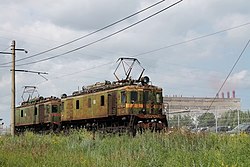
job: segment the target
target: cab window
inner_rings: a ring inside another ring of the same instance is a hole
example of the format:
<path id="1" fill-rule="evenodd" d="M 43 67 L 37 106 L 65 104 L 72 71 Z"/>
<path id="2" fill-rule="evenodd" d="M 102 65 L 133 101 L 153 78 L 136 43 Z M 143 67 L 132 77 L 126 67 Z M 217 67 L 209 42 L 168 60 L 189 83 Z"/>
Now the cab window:
<path id="1" fill-rule="evenodd" d="M 50 113 L 50 105 L 46 105 L 46 113 Z"/>
<path id="2" fill-rule="evenodd" d="M 23 110 L 21 110 L 21 114 L 20 114 L 22 118 L 23 116 Z"/>
<path id="3" fill-rule="evenodd" d="M 131 91 L 131 103 L 137 102 L 138 98 L 138 92 L 134 91 Z"/>
<path id="4" fill-rule="evenodd" d="M 101 101 L 100 105 L 103 106 L 105 105 L 105 99 L 103 94 L 100 98 L 101 98 L 100 101 Z"/>
<path id="5" fill-rule="evenodd" d="M 158 103 L 162 103 L 162 98 L 161 93 L 157 93 L 156 96 L 156 102 Z"/>
<path id="6" fill-rule="evenodd" d="M 52 105 L 52 113 L 57 113 L 58 109 L 57 105 Z"/>
<path id="7" fill-rule="evenodd" d="M 80 107 L 80 105 L 79 100 L 76 100 L 76 109 L 79 109 Z"/>
<path id="8" fill-rule="evenodd" d="M 124 104 L 126 103 L 126 93 L 127 92 L 123 91 L 121 93 L 121 103 Z"/>
<path id="9" fill-rule="evenodd" d="M 37 115 L 37 107 L 35 107 L 34 115 Z"/>
<path id="10" fill-rule="evenodd" d="M 148 91 L 144 91 L 143 94 L 143 98 L 144 102 L 147 102 L 149 99 L 149 92 Z"/>

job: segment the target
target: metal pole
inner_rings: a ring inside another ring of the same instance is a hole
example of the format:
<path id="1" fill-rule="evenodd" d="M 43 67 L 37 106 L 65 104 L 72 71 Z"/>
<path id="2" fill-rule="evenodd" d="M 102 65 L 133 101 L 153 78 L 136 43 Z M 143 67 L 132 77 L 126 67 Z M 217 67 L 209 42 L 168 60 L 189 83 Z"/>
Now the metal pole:
<path id="1" fill-rule="evenodd" d="M 166 106 L 165 107 L 166 112 L 166 116 L 168 123 L 169 128 L 170 126 L 170 115 L 169 117 L 170 110 L 169 103 L 165 103 L 168 105 Z"/>
<path id="2" fill-rule="evenodd" d="M 217 132 L 218 123 L 218 119 L 217 110 L 215 108 L 215 119 L 216 123 L 215 121 L 216 125 L 216 134 L 218 131 Z"/>
<path id="3" fill-rule="evenodd" d="M 178 115 L 178 130 L 179 128 L 179 113 Z"/>
<path id="4" fill-rule="evenodd" d="M 15 42 L 13 39 L 12 44 L 12 88 L 11 90 L 12 94 L 11 109 L 11 135 L 14 136 L 15 134 Z"/>
<path id="5" fill-rule="evenodd" d="M 239 134 L 239 130 L 240 118 L 239 110 L 237 110 L 237 115 L 238 123 L 237 121 L 238 125 L 238 130 L 237 128 Z"/>
<path id="6" fill-rule="evenodd" d="M 169 115 L 170 113 L 170 106 L 168 102 L 167 105 L 167 110 L 168 112 L 167 113 L 168 115 L 167 116 L 169 121 L 170 117 Z"/>

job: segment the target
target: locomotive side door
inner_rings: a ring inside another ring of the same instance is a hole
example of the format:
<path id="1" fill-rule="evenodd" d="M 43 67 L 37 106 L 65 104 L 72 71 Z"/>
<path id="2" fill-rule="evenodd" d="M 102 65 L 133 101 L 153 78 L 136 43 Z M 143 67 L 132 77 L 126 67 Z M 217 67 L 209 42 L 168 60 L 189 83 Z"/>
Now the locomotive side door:
<path id="1" fill-rule="evenodd" d="M 117 92 L 112 92 L 108 94 L 108 115 L 116 115 L 117 113 Z"/>
<path id="2" fill-rule="evenodd" d="M 44 104 L 40 104 L 42 105 L 39 105 L 39 123 L 44 123 L 44 113 L 45 111 Z"/>

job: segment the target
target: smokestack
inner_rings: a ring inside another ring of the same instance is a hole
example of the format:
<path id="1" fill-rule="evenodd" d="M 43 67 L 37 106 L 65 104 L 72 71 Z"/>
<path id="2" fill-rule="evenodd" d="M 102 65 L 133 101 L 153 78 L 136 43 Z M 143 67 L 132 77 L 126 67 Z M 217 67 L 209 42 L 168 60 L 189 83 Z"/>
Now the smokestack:
<path id="1" fill-rule="evenodd" d="M 230 92 L 228 90 L 227 94 L 227 98 L 230 98 Z"/>
<path id="2" fill-rule="evenodd" d="M 232 93 L 232 98 L 233 98 L 237 97 L 235 95 L 235 90 L 233 90 Z"/>
<path id="3" fill-rule="evenodd" d="M 224 92 L 221 93 L 222 98 L 224 98 Z"/>

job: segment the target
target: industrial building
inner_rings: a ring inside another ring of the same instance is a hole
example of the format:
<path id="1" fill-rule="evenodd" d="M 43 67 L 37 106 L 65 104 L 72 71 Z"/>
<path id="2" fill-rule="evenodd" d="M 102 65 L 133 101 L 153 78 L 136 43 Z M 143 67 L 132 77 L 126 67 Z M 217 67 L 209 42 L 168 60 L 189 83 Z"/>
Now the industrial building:
<path id="1" fill-rule="evenodd" d="M 223 92 L 222 92 L 220 97 L 218 94 L 216 98 L 212 97 L 189 97 L 175 96 L 177 95 L 171 96 L 165 96 L 163 99 L 164 104 L 166 112 L 171 113 L 193 112 L 201 112 L 199 113 L 205 112 L 209 109 L 210 112 L 216 113 L 220 115 L 225 112 L 232 110 L 241 110 L 241 99 L 235 97 L 235 91 L 233 91 L 231 96 L 230 97 L 230 92 L 227 92 L 227 96 L 225 98 Z"/>

